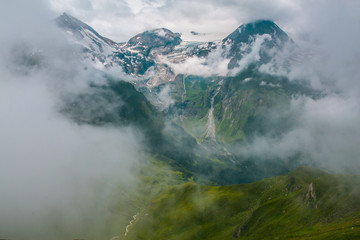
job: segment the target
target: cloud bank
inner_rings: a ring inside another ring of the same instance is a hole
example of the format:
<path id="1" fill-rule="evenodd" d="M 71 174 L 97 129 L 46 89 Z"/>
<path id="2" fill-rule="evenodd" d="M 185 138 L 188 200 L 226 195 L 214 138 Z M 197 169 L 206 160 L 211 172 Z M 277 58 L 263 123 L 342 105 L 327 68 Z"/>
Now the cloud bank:
<path id="1" fill-rule="evenodd" d="M 111 209 L 118 203 L 120 195 L 115 198 L 114 193 L 118 193 L 119 186 L 123 185 L 125 189 L 134 185 L 136 180 L 131 170 L 141 157 L 141 138 L 130 128 L 95 127 L 75 124 L 61 115 L 58 111 L 62 95 L 69 92 L 86 92 L 89 81 L 97 78 L 96 73 L 81 62 L 76 48 L 68 45 L 51 21 L 52 14 L 46 10 L 46 5 L 39 1 L 14 1 L 2 3 L 0 14 L 0 28 L 2 35 L 0 42 L 0 123 L 0 161 L 2 172 L 0 176 L 0 190 L 2 197 L 0 208 L 0 238 L 11 239 L 73 239 L 77 238 L 98 239 L 105 237 L 109 238 L 122 233 L 118 226 L 113 226 L 108 221 L 113 218 L 116 223 L 121 217 Z M 18 8 L 20 2 L 25 7 L 23 11 Z"/>
<path id="2" fill-rule="evenodd" d="M 360 36 L 360 30 L 353 27 L 353 23 L 360 22 L 360 17 L 356 12 L 360 6 L 359 2 L 353 1 L 343 2 L 332 0 L 334 1 L 318 1 L 310 8 L 306 1 L 301 5 L 303 10 L 302 27 L 306 27 L 308 34 L 297 39 L 296 44 L 300 47 L 296 51 L 305 55 L 287 71 L 270 71 L 269 65 L 259 69 L 265 72 L 285 76 L 292 80 L 309 80 L 313 88 L 322 90 L 327 96 L 315 100 L 307 97 L 293 98 L 291 108 L 296 113 L 297 123 L 292 130 L 276 138 L 259 136 L 247 147 L 242 146 L 238 147 L 244 154 L 263 159 L 271 158 L 288 159 L 300 152 L 305 163 L 312 163 L 322 167 L 339 171 L 358 173 L 360 168 L 360 152 L 358 148 L 360 141 L 360 134 L 358 124 L 360 116 L 360 94 L 359 90 L 360 78 L 360 72 L 358 67 L 360 63 L 360 50 L 356 41 Z M 286 57 L 295 57 L 291 56 L 285 54 Z"/>

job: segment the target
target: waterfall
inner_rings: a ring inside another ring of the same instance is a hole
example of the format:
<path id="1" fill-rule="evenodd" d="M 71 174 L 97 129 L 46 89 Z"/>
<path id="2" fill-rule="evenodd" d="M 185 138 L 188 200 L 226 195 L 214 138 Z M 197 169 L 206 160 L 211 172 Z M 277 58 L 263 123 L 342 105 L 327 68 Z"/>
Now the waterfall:
<path id="1" fill-rule="evenodd" d="M 219 82 L 215 91 L 215 92 L 210 101 L 211 106 L 208 113 L 208 118 L 207 127 L 206 131 L 205 138 L 209 138 L 214 141 L 216 142 L 216 129 L 214 117 L 213 110 L 214 112 L 214 102 L 215 98 L 218 94 L 221 88 L 221 86 L 223 82 L 223 80 Z"/>
<path id="2" fill-rule="evenodd" d="M 182 96 L 182 102 L 183 104 L 186 98 L 186 85 L 185 81 L 186 77 L 184 75 L 183 77 L 183 84 L 184 92 Z"/>

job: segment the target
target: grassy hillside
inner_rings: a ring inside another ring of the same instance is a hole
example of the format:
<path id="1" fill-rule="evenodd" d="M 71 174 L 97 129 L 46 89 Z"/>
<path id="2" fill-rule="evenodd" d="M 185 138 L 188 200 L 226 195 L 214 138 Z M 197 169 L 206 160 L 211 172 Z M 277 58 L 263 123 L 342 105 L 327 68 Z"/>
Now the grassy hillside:
<path id="1" fill-rule="evenodd" d="M 214 102 L 214 120 L 216 128 L 216 138 L 217 142 L 225 144 L 231 144 L 235 142 L 248 141 L 256 134 L 265 135 L 279 135 L 288 130 L 292 127 L 296 120 L 293 113 L 290 112 L 290 102 L 292 98 L 297 96 L 306 95 L 314 98 L 318 97 L 320 93 L 311 89 L 303 83 L 290 82 L 288 79 L 272 76 L 259 72 L 255 69 L 250 68 L 235 77 L 223 77 L 204 78 L 195 76 L 179 77 L 175 80 L 179 83 L 175 85 L 178 94 L 173 96 L 176 101 L 175 107 L 182 117 L 176 122 L 180 125 L 199 142 L 204 141 L 208 119 L 208 113 L 211 106 L 211 99 L 217 93 Z"/>
<path id="2" fill-rule="evenodd" d="M 89 124 L 99 126 L 107 125 L 114 126 L 136 126 L 142 130 L 149 143 L 161 141 L 161 130 L 164 126 L 164 116 L 147 100 L 143 94 L 137 91 L 131 83 L 122 81 L 106 76 L 107 80 L 107 84 L 91 84 L 87 91 L 68 95 L 64 97 L 64 105 L 61 110 L 66 115 L 80 124 Z"/>
<path id="3" fill-rule="evenodd" d="M 249 184 L 223 186 L 219 187 L 199 185 L 190 183 L 174 186 L 160 193 L 151 203 L 149 207 L 141 211 L 131 227 L 128 234 L 124 239 L 168 239 L 172 240 L 201 239 L 320 239 L 355 239 L 360 238 L 360 190 L 359 186 L 360 180 L 359 176 L 343 175 L 331 175 L 319 170 L 308 168 L 300 168 L 291 173 Z"/>
<path id="4" fill-rule="evenodd" d="M 196 146 L 196 140 L 194 139 L 181 128 L 173 124 L 166 124 L 165 115 L 149 102 L 143 94 L 137 91 L 131 83 L 123 81 L 106 76 L 107 80 L 106 84 L 92 84 L 86 91 L 78 93 L 70 94 L 64 97 L 64 103 L 60 110 L 67 116 L 79 124 L 88 124 L 98 126 L 113 126 L 118 127 L 129 126 L 133 127 L 141 132 L 143 137 L 139 137 L 143 142 L 145 147 L 143 150 L 153 155 L 158 159 L 188 175 L 193 167 L 195 157 L 192 149 Z"/>

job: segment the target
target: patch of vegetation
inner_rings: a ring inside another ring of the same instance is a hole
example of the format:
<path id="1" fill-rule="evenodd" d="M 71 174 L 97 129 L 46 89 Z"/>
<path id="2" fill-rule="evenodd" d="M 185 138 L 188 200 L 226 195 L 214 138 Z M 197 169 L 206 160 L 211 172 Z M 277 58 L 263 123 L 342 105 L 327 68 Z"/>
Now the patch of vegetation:
<path id="1" fill-rule="evenodd" d="M 132 227 L 126 239 L 214 239 L 355 239 L 360 236 L 360 189 L 358 185 L 360 181 L 359 176 L 353 176 L 331 175 L 325 172 L 311 168 L 300 168 L 291 173 L 249 184 L 234 185 L 218 187 L 200 185 L 193 183 L 187 183 L 171 187 L 158 195 L 147 209 L 143 211 Z"/>
<path id="2" fill-rule="evenodd" d="M 173 112 L 177 109 L 178 114 L 182 116 L 180 121 L 177 121 L 189 134 L 193 136 L 200 142 L 204 139 L 209 110 L 211 106 L 210 100 L 214 95 L 215 90 L 221 80 L 223 81 L 219 92 L 214 99 L 214 112 L 216 131 L 216 139 L 219 143 L 226 144 L 232 144 L 238 142 L 250 141 L 254 135 L 265 135 L 278 136 L 291 129 L 296 122 L 296 118 L 293 112 L 290 112 L 290 103 L 292 98 L 304 95 L 314 98 L 320 97 L 321 93 L 313 90 L 304 83 L 291 82 L 285 78 L 271 76 L 257 71 L 253 66 L 234 77 L 216 78 L 206 78 L 194 76 L 181 77 L 177 77 L 174 86 L 179 90 L 176 92 L 182 92 L 182 98 L 178 95 L 174 96 L 176 101 Z M 186 94 L 183 88 L 183 82 L 185 82 L 186 90 Z"/>

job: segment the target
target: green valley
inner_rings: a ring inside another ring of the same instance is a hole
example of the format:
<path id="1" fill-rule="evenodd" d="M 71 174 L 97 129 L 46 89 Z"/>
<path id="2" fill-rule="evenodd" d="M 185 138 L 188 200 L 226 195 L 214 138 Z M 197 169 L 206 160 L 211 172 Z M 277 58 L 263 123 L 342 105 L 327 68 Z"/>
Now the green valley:
<path id="1" fill-rule="evenodd" d="M 151 202 L 148 207 L 141 211 L 125 239 L 246 239 L 356 239 L 360 237 L 360 191 L 359 187 L 360 177 L 353 175 L 335 175 L 313 168 L 301 167 L 290 173 L 248 184 L 221 186 L 209 186 L 192 183 L 187 183 L 170 187 L 160 192 Z"/>

